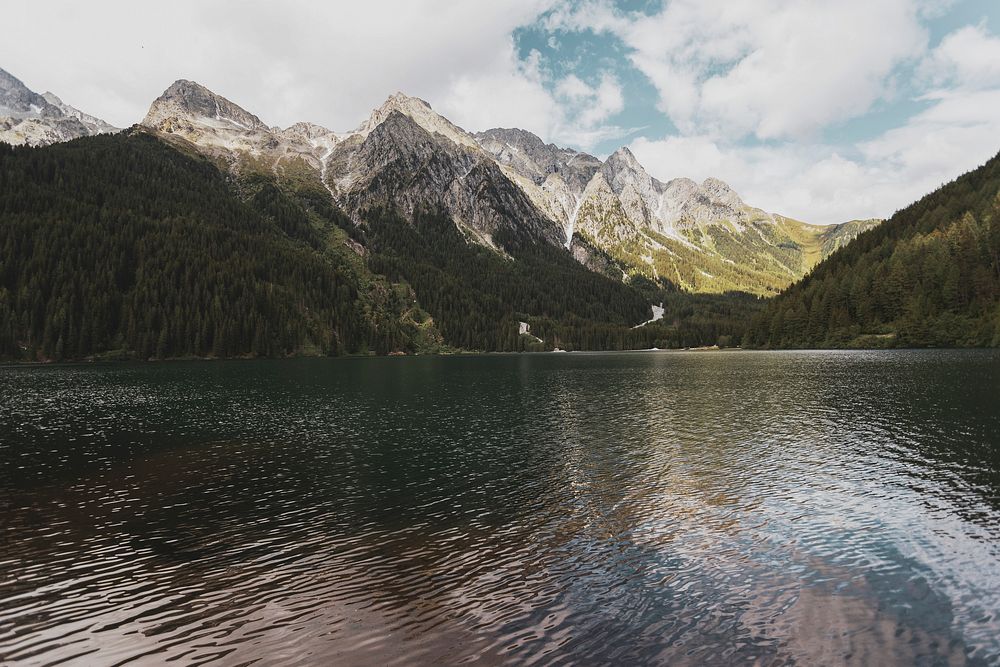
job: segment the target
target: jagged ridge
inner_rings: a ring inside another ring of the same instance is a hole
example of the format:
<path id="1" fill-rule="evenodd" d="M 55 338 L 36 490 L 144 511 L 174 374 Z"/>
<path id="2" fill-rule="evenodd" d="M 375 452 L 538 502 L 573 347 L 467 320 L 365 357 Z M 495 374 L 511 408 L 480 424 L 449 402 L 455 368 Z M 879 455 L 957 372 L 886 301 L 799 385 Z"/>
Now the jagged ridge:
<path id="1" fill-rule="evenodd" d="M 49 91 L 41 95 L 32 91 L 22 82 L 7 71 L 0 69 L 0 141 L 13 145 L 42 146 L 86 136 L 114 132 L 119 130 L 100 119 L 85 113 L 65 103 Z"/>
<path id="2" fill-rule="evenodd" d="M 470 240 L 502 251 L 494 237 L 502 229 L 521 229 L 541 242 L 566 246 L 579 261 L 593 267 L 595 250 L 613 259 L 623 279 L 643 278 L 693 291 L 741 290 L 769 295 L 804 275 L 820 259 L 870 225 L 814 226 L 748 206 L 726 183 L 709 177 L 700 184 L 682 177 L 664 183 L 651 176 L 626 147 L 604 159 L 550 144 L 521 129 L 494 129 L 472 135 L 434 111 L 426 101 L 396 92 L 353 131 L 338 133 L 314 124 L 298 123 L 285 130 L 269 127 L 256 116 L 194 82 L 182 80 L 172 85 L 151 107 L 142 125 L 164 136 L 182 139 L 221 159 L 237 174 L 260 173 L 282 180 L 308 181 L 324 188 L 335 203 L 359 224 L 371 207 L 391 207 L 411 218 L 419 207 L 446 212 Z"/>

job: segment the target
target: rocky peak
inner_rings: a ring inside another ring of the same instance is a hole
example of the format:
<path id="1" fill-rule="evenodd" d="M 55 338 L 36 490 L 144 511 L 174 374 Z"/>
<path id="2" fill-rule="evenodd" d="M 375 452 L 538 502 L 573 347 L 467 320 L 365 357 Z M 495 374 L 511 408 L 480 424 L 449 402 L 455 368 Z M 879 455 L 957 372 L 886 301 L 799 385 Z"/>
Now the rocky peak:
<path id="1" fill-rule="evenodd" d="M 398 110 L 392 109 L 366 136 L 361 146 L 362 153 L 366 155 L 366 163 L 369 168 L 375 168 L 392 160 L 402 157 L 409 159 L 414 158 L 419 162 L 440 148 L 434 138 L 433 134 L 408 115 Z"/>
<path id="2" fill-rule="evenodd" d="M 492 142 L 512 148 L 533 152 L 542 149 L 547 146 L 543 140 L 532 132 L 516 128 L 493 128 L 473 135 L 481 143 Z M 549 147 L 560 150 L 550 143 Z"/>
<path id="3" fill-rule="evenodd" d="M 56 107 L 69 106 L 64 104 L 60 98 L 53 93 L 48 91 L 41 95 L 44 100 L 48 103 Z"/>
<path id="4" fill-rule="evenodd" d="M 181 79 L 175 82 L 158 98 L 153 102 L 142 124 L 150 127 L 159 128 L 169 119 L 183 119 L 217 127 L 226 127 L 237 130 L 265 132 L 270 130 L 259 118 L 223 97 L 195 82 Z"/>
<path id="5" fill-rule="evenodd" d="M 50 109 L 49 103 L 40 95 L 32 91 L 22 82 L 7 71 L 0 69 L 0 115 L 11 117 L 20 118 L 31 116 L 59 116 L 58 112 L 54 109 Z"/>
<path id="6" fill-rule="evenodd" d="M 298 122 L 287 128 L 284 132 L 290 134 L 299 136 L 308 139 L 319 139 L 328 137 L 328 136 L 337 134 L 327 128 L 314 123 L 306 122 Z"/>
<path id="7" fill-rule="evenodd" d="M 744 206 L 744 203 L 735 191 L 726 183 L 718 179 L 711 177 L 707 177 L 701 185 L 701 188 L 710 200 L 717 203 L 734 209 L 738 209 Z"/>
<path id="8" fill-rule="evenodd" d="M 623 146 L 618 149 L 608 157 L 605 163 L 609 168 L 618 171 L 632 171 L 645 173 L 645 169 L 640 163 L 628 147 Z"/>
<path id="9" fill-rule="evenodd" d="M 109 124 L 64 103 L 52 93 L 40 95 L 31 90 L 10 73 L 0 69 L 0 141 L 14 145 L 42 146 L 83 137 L 118 130 Z"/>
<path id="10" fill-rule="evenodd" d="M 622 147 L 610 156 L 601 167 L 601 172 L 614 192 L 618 195 L 624 208 L 632 220 L 648 225 L 662 204 L 660 195 L 663 187 L 661 183 L 652 178 L 627 147 Z"/>
<path id="11" fill-rule="evenodd" d="M 279 132 L 283 141 L 295 151 L 305 151 L 310 153 L 319 161 L 321 173 L 321 180 L 325 175 L 325 161 L 333 151 L 334 147 L 344 140 L 345 136 L 317 124 L 306 122 L 299 122 Z"/>
<path id="12" fill-rule="evenodd" d="M 389 97 L 382 105 L 373 111 L 369 118 L 358 127 L 355 133 L 365 137 L 388 118 L 394 112 L 407 116 L 424 129 L 432 134 L 439 134 L 460 145 L 479 148 L 474 138 L 468 133 L 434 111 L 429 103 L 421 99 L 398 92 Z"/>
<path id="13" fill-rule="evenodd" d="M 601 171 L 612 188 L 616 193 L 620 193 L 628 186 L 637 191 L 646 195 L 655 191 L 659 183 L 652 178 L 627 147 L 622 147 L 609 156 L 602 166 Z"/>
<path id="14" fill-rule="evenodd" d="M 401 92 L 396 92 L 388 97 L 379 107 L 375 109 L 362 126 L 369 131 L 386 119 L 392 112 L 396 111 L 411 117 L 417 117 L 433 111 L 431 105 L 422 99 L 409 96 Z"/>
<path id="15" fill-rule="evenodd" d="M 588 154 L 546 143 L 538 136 L 530 132 L 515 128 L 494 128 L 474 135 L 479 144 L 501 164 L 512 168 L 519 174 L 539 185 L 544 184 L 551 174 L 559 174 L 571 192 L 580 194 L 601 165 L 598 159 Z"/>
<path id="16" fill-rule="evenodd" d="M 664 192 L 667 197 L 680 200 L 689 199 L 697 196 L 700 186 L 690 178 L 681 177 L 672 179 L 665 184 L 664 188 Z"/>
<path id="17" fill-rule="evenodd" d="M 497 163 L 479 147 L 472 149 L 442 132 L 440 126 L 432 124 L 433 117 L 410 115 L 414 108 L 408 105 L 405 110 L 391 107 L 373 115 L 371 128 L 364 126 L 334 149 L 328 162 L 328 180 L 339 202 L 352 214 L 377 206 L 389 206 L 409 218 L 420 208 L 446 211 L 468 238 L 488 246 L 497 247 L 494 236 L 498 230 L 522 230 L 537 238 L 556 244 L 563 242 L 562 231 L 541 213 L 521 189 L 507 178 Z"/>
<path id="18" fill-rule="evenodd" d="M 400 91 L 398 91 L 389 96 L 383 106 L 387 106 L 398 109 L 409 108 L 416 106 L 425 108 L 431 111 L 432 107 L 428 102 L 420 98 L 408 95 Z"/>
<path id="19" fill-rule="evenodd" d="M 42 96 L 48 104 L 57 109 L 67 118 L 72 118 L 77 120 L 87 127 L 91 134 L 95 134 L 115 132 L 119 129 L 96 117 L 83 112 L 76 108 L 63 102 L 61 99 L 51 92 L 45 92 Z"/>

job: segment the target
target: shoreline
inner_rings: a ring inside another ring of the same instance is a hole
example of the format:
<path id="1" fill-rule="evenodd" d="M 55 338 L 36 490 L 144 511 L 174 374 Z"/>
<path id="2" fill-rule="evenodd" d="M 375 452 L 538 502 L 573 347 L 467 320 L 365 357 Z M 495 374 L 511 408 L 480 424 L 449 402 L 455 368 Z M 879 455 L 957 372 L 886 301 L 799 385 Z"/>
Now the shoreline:
<path id="1" fill-rule="evenodd" d="M 269 361 L 375 359 L 427 357 L 449 358 L 524 355 L 578 355 L 653 353 L 723 353 L 746 352 L 865 352 L 968 350 L 1000 350 L 995 347 L 905 347 L 894 348 L 874 347 L 788 348 L 758 348 L 703 346 L 683 348 L 649 348 L 622 350 L 557 350 L 535 351 L 460 351 L 410 354 L 353 354 L 329 356 L 315 355 L 295 355 L 279 357 L 201 357 L 193 356 L 158 359 L 114 358 L 105 359 L 99 358 L 36 361 L 18 360 L 0 360 L 0 368 L 102 365 L 148 365 L 193 362 L 211 363 L 216 362 Z"/>

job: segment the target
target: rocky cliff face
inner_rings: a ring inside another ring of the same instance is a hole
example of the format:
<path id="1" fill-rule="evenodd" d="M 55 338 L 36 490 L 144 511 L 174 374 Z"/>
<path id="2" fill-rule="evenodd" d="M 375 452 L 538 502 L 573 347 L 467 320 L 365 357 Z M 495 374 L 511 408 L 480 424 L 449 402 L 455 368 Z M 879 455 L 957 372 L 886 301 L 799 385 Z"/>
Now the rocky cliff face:
<path id="1" fill-rule="evenodd" d="M 814 227 L 749 206 L 723 181 L 711 177 L 700 183 L 682 177 L 663 183 L 649 174 L 628 148 L 621 148 L 603 161 L 589 155 L 547 144 L 532 133 L 516 129 L 494 129 L 474 135 L 479 143 L 544 214 L 562 227 L 568 249 L 590 267 L 594 262 L 595 250 L 614 260 L 625 279 L 640 275 L 653 280 L 665 280 L 694 291 L 747 290 L 767 295 L 800 277 L 834 247 L 858 234 L 859 226 Z M 574 237 L 582 241 L 573 246 Z"/>
<path id="2" fill-rule="evenodd" d="M 279 180 L 305 178 L 321 184 L 325 175 L 325 163 L 336 146 L 344 140 L 345 136 L 313 123 L 297 123 L 285 129 L 267 126 L 260 118 L 220 95 L 195 82 L 179 79 L 153 102 L 141 125 L 171 141 L 180 141 L 222 162 L 236 175 L 262 174 Z"/>
<path id="3" fill-rule="evenodd" d="M 601 166 L 601 160 L 591 155 L 545 143 L 539 137 L 528 131 L 514 128 L 510 129 L 502 129 L 498 128 L 478 133 L 474 135 L 479 144 L 492 155 L 500 164 L 511 168 L 537 185 L 541 186 L 556 174 L 569 190 L 580 194 Z"/>
<path id="4" fill-rule="evenodd" d="M 85 126 L 91 135 L 117 132 L 119 129 L 106 122 L 101 119 L 81 111 L 72 106 L 65 103 L 58 97 L 54 94 L 50 92 L 45 92 L 43 97 L 50 105 L 58 109 L 66 119 L 76 119 Z"/>
<path id="5" fill-rule="evenodd" d="M 560 232 L 502 172 L 498 165 L 473 146 L 453 141 L 444 133 L 432 133 L 414 119 L 394 109 L 365 134 L 359 133 L 335 149 L 327 164 L 327 182 L 338 200 L 350 211 L 358 212 L 374 206 L 390 207 L 410 218 L 420 208 L 445 211 L 472 240 L 496 248 L 495 236 L 500 230 L 523 231 L 552 244 L 562 243 Z"/>
<path id="6" fill-rule="evenodd" d="M 657 232 L 671 236 L 679 236 L 682 230 L 715 225 L 725 225 L 742 232 L 752 221 L 771 219 L 767 213 L 747 206 L 729 186 L 718 179 L 708 178 L 700 184 L 686 178 L 679 178 L 663 183 L 650 176 L 628 148 L 621 148 L 609 157 L 600 170 L 633 220 L 640 221 Z"/>
<path id="7" fill-rule="evenodd" d="M 141 124 L 162 133 L 174 135 L 201 146 L 216 146 L 224 149 L 254 151 L 268 150 L 274 147 L 275 142 L 270 129 L 259 118 L 197 83 L 185 80 L 178 80 L 153 102 Z"/>
<path id="8" fill-rule="evenodd" d="M 397 92 L 391 96 L 379 107 L 352 133 L 364 138 L 392 115 L 397 113 L 407 117 L 432 135 L 439 135 L 458 145 L 478 149 L 478 144 L 471 135 L 434 111 L 426 101 Z"/>
<path id="9" fill-rule="evenodd" d="M 545 143 L 529 131 L 515 129 L 493 129 L 475 135 L 476 140 L 500 164 L 504 171 L 547 216 L 562 227 L 566 247 L 569 248 L 573 236 L 576 216 L 584 190 L 601 167 L 601 161 L 593 156 Z"/>
<path id="10" fill-rule="evenodd" d="M 0 109 L 7 117 L 20 118 L 34 116 L 41 117 L 58 115 L 54 109 L 49 109 L 49 103 L 40 95 L 30 90 L 18 79 L 4 70 L 0 69 Z"/>
<path id="11" fill-rule="evenodd" d="M 494 236 L 500 229 L 521 230 L 554 245 L 564 242 L 561 230 L 505 175 L 498 164 L 479 145 L 473 137 L 438 114 L 424 101 L 398 93 L 390 97 L 353 131 L 339 134 L 312 123 L 298 123 L 286 129 L 270 128 L 256 116 L 194 82 L 178 81 L 153 103 L 142 125 L 162 135 L 181 139 L 214 156 L 225 158 L 233 171 L 243 173 L 250 169 L 272 172 L 279 180 L 294 175 L 301 178 L 304 167 L 330 194 L 334 201 L 360 224 L 365 210 L 385 206 L 411 218 L 418 209 L 446 212 L 471 240 L 496 248 Z"/>
<path id="12" fill-rule="evenodd" d="M 0 141 L 14 145 L 40 146 L 92 135 L 117 131 L 114 126 L 64 103 L 50 91 L 42 95 L 30 90 L 18 79 L 0 68 Z"/>

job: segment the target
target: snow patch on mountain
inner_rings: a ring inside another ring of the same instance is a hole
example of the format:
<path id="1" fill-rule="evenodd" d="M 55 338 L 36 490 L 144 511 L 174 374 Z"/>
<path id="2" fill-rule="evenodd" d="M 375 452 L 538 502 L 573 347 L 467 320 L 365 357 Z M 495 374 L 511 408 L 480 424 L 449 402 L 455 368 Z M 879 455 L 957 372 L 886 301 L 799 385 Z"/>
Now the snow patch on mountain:
<path id="1" fill-rule="evenodd" d="M 663 319 L 665 313 L 665 309 L 662 302 L 658 305 L 651 305 L 651 312 L 652 316 L 650 319 L 635 326 L 632 328 L 639 328 Z"/>

